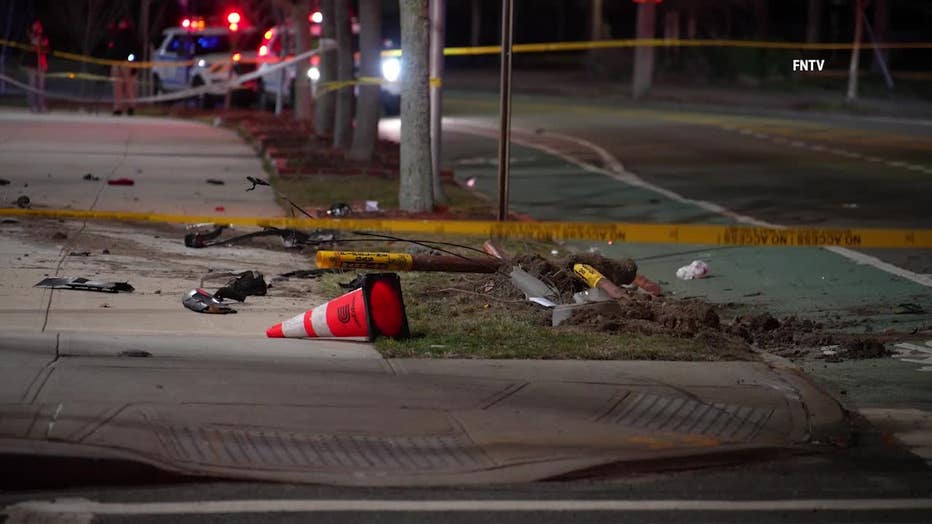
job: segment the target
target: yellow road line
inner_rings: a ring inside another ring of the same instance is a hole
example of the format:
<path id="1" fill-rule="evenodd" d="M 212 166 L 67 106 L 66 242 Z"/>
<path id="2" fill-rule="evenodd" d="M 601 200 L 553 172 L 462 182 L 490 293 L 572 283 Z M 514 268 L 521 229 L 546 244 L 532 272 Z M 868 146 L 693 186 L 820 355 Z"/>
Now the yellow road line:
<path id="1" fill-rule="evenodd" d="M 164 223 L 189 223 L 216 222 L 241 226 L 268 226 L 309 229 L 366 230 L 399 233 L 420 233 L 546 240 L 572 239 L 611 242 L 662 243 L 689 244 L 757 246 L 835 246 L 859 248 L 932 248 L 932 230 L 919 229 L 805 228 L 789 228 L 783 229 L 743 226 L 679 224 L 561 222 L 507 222 L 451 220 L 373 219 L 300 219 L 286 218 L 195 216 L 189 215 L 55 209 L 33 209 L 1 208 L 0 215 L 45 218 L 107 220 Z"/>

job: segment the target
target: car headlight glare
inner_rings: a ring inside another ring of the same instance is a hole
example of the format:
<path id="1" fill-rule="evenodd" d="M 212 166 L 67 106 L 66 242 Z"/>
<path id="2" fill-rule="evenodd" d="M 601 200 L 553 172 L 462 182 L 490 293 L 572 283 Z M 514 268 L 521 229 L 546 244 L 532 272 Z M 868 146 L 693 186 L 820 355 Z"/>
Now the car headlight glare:
<path id="1" fill-rule="evenodd" d="M 399 79 L 401 71 L 401 64 L 398 58 L 391 57 L 383 60 L 381 66 L 383 77 L 390 82 L 394 82 Z"/>

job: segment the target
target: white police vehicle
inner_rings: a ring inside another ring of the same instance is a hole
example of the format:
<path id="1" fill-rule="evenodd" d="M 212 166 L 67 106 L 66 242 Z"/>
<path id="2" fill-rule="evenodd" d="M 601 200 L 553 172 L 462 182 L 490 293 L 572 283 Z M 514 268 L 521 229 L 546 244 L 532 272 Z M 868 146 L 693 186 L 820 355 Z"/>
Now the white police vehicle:
<path id="1" fill-rule="evenodd" d="M 289 58 L 296 54 L 296 40 L 293 28 L 289 26 L 276 26 L 265 31 L 256 53 L 258 57 L 258 70 L 262 72 L 277 63 L 280 57 Z M 270 106 L 281 91 L 285 103 L 293 103 L 296 67 L 292 65 L 261 76 L 258 87 L 260 106 Z M 400 108 L 401 84 L 400 80 L 401 66 L 400 59 L 393 57 L 383 57 L 381 65 L 382 78 L 381 95 L 383 107 L 387 113 L 396 114 Z M 316 54 L 311 56 L 308 74 L 314 90 L 321 76 L 319 68 L 320 56 Z M 312 13 L 310 29 L 312 38 L 319 39 L 320 33 L 320 12 Z M 353 20 L 354 39 L 358 35 L 359 27 L 357 22 Z M 359 53 L 353 53 L 357 60 Z M 331 40 L 328 44 L 335 45 Z"/>
<path id="2" fill-rule="evenodd" d="M 165 29 L 163 41 L 154 54 L 154 61 L 162 63 L 153 68 L 153 82 L 157 94 L 170 93 L 208 85 L 207 93 L 197 97 L 202 106 L 210 105 L 217 98 L 226 94 L 223 83 L 240 75 L 247 74 L 256 70 L 256 44 L 261 35 L 251 29 L 232 31 L 227 27 L 205 27 L 203 21 L 184 19 L 181 27 Z M 258 82 L 253 80 L 234 87 L 233 94 L 238 99 L 254 100 Z"/>

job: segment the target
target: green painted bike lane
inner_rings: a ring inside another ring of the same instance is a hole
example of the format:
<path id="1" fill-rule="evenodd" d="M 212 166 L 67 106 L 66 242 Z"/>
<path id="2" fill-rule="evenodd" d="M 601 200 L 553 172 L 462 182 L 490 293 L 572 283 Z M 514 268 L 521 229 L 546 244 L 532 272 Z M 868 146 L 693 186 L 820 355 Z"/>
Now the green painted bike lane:
<path id="1" fill-rule="evenodd" d="M 895 314 L 900 303 L 914 303 L 932 312 L 932 295 L 926 287 L 820 248 L 740 247 L 669 244 L 617 243 L 613 245 L 581 242 L 569 242 L 574 249 L 596 249 L 608 256 L 627 256 L 636 260 L 643 274 L 661 283 L 666 293 L 679 297 L 701 297 L 720 304 L 744 304 L 780 315 L 800 315 L 819 320 L 848 319 L 868 319 L 875 330 L 893 328 L 901 332 L 930 324 L 932 314 L 916 315 Z M 679 202 L 649 190 L 632 186 L 603 174 L 590 172 L 556 157 L 528 147 L 513 145 L 510 194 L 512 209 L 541 220 L 693 223 L 726 224 L 732 222 L 722 216 L 688 203 Z M 477 190 L 491 196 L 496 192 L 497 170 L 488 160 L 495 157 L 495 141 L 484 137 L 456 133 L 444 143 L 445 163 L 455 166 L 456 177 L 464 181 L 474 177 Z M 675 278 L 676 269 L 698 259 L 708 262 L 713 269 L 709 278 L 686 281 Z"/>
<path id="2" fill-rule="evenodd" d="M 728 307 L 730 313 L 767 311 L 778 317 L 793 315 L 827 323 L 854 322 L 848 331 L 877 335 L 891 329 L 899 333 L 909 333 L 932 326 L 932 314 L 896 314 L 899 304 L 915 303 L 927 312 L 932 311 L 932 294 L 926 287 L 868 265 L 860 264 L 822 248 L 740 247 L 680 244 L 600 243 L 569 241 L 566 248 L 577 250 L 595 249 L 611 257 L 630 257 L 636 260 L 642 274 L 660 283 L 665 293 L 679 298 L 696 297 Z M 691 223 L 727 224 L 731 220 L 692 204 L 678 201 L 643 188 L 635 187 L 601 173 L 593 172 L 537 149 L 513 144 L 510 193 L 511 209 L 541 220 Z M 929 374 L 917 372 L 919 364 L 890 359 L 829 364 L 817 359 L 798 363 L 834 391 L 844 391 L 844 399 L 858 406 L 885 405 L 910 406 L 932 411 L 932 388 L 928 387 Z M 475 190 L 493 197 L 497 188 L 496 141 L 487 137 L 448 131 L 444 140 L 444 163 L 454 167 L 456 177 L 464 182 L 474 177 Z M 686 281 L 675 278 L 676 269 L 695 260 L 704 260 L 712 266 L 710 278 Z"/>

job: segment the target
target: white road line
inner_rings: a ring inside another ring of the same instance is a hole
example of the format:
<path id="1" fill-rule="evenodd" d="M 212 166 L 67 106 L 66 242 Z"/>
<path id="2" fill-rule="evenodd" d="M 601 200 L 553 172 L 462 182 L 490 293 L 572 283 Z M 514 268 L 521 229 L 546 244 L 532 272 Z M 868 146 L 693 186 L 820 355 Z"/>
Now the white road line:
<path id="1" fill-rule="evenodd" d="M 712 202 L 687 198 L 680 194 L 645 181 L 633 172 L 626 170 L 621 162 L 609 152 L 596 144 L 580 138 L 560 133 L 548 132 L 542 137 L 554 137 L 575 143 L 596 153 L 608 169 L 597 167 L 581 161 L 569 154 L 539 143 L 540 137 L 531 132 L 513 128 L 512 141 L 521 145 L 539 150 L 558 157 L 567 162 L 589 171 L 603 174 L 627 184 L 645 189 L 664 196 L 678 202 L 693 205 L 714 213 L 727 217 L 740 223 L 762 227 L 785 228 L 787 226 L 763 221 L 750 216 L 740 214 Z M 869 265 L 883 271 L 927 287 L 932 287 L 932 275 L 924 275 L 901 268 L 872 256 L 841 247 L 830 246 L 825 249 L 860 264 Z M 488 129 L 477 123 L 457 122 L 459 131 L 492 138 L 498 138 L 497 130 Z M 521 137 L 522 133 L 527 134 L 529 138 Z"/>
<path id="2" fill-rule="evenodd" d="M 916 273 L 881 260 L 879 258 L 846 248 L 838 246 L 828 246 L 823 248 L 829 251 L 833 252 L 860 264 L 871 266 L 883 271 L 908 280 L 926 287 L 932 287 L 932 275 Z"/>
<path id="3" fill-rule="evenodd" d="M 33 501 L 18 503 L 5 509 L 4 513 L 11 516 L 62 514 L 123 515 L 160 515 L 307 512 L 563 512 L 605 511 L 624 512 L 630 511 L 665 512 L 699 511 L 708 512 L 838 511 L 857 511 L 922 510 L 932 509 L 932 498 L 866 498 L 856 499 L 744 500 L 740 501 L 724 500 L 438 500 L 315 500 L 311 499 L 281 500 L 232 500 L 131 503 L 104 503 L 83 499 L 58 499 L 54 501 Z"/>

